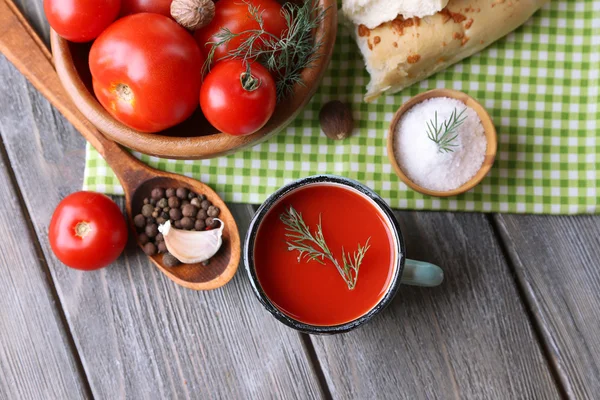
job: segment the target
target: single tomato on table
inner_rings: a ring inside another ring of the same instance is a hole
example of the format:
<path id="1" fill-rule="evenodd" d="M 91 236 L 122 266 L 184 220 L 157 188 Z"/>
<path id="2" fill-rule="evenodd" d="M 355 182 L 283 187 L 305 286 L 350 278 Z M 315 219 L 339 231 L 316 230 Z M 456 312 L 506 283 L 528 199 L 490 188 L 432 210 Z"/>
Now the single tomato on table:
<path id="1" fill-rule="evenodd" d="M 215 16 L 207 26 L 195 31 L 194 36 L 200 48 L 207 54 L 211 49 L 206 44 L 210 42 L 218 42 L 216 35 L 223 29 L 227 29 L 234 33 L 239 33 L 250 30 L 257 30 L 261 28 L 256 20 L 249 12 L 249 7 L 256 7 L 263 18 L 265 31 L 279 38 L 281 38 L 287 28 L 286 20 L 281 13 L 282 7 L 279 3 L 274 0 L 219 0 L 215 5 Z M 251 34 L 242 34 L 223 45 L 216 47 L 214 55 L 214 62 L 226 56 L 229 52 L 237 49 Z M 265 34 L 260 37 L 269 38 L 269 35 Z"/>
<path id="2" fill-rule="evenodd" d="M 111 199 L 100 193 L 80 191 L 72 194 L 63 199 L 56 208 L 52 217 L 49 228 L 49 237 L 51 248 L 59 260 L 70 267 L 82 270 L 92 270 L 104 267 L 116 260 L 122 252 L 127 242 L 128 234 L 127 226 L 124 217 L 119 208 Z"/>
<path id="3" fill-rule="evenodd" d="M 99 101 L 114 118 L 133 129 L 144 132 L 157 132 L 173 126 L 188 118 L 198 106 L 198 97 L 202 81 L 202 68 L 205 58 L 190 33 L 172 20 L 162 15 L 149 13 L 142 13 L 121 18 L 104 31 L 92 45 L 89 56 L 89 63 L 93 81 L 93 89 Z"/>
<path id="4" fill-rule="evenodd" d="M 160 14 L 171 18 L 170 7 L 173 0 L 121 0 L 122 5 L 121 6 L 120 16 L 125 16 L 133 14 L 142 13 L 146 12 Z"/>
<path id="5" fill-rule="evenodd" d="M 44 0 L 44 11 L 50 25 L 57 33 L 60 36 L 67 40 L 74 42 L 87 42 L 93 40 L 105 30 L 118 16 L 121 5 L 121 0 Z"/>
<path id="6" fill-rule="evenodd" d="M 268 70 L 257 62 L 251 64 L 250 73 L 248 73 L 247 64 L 241 60 L 234 59 L 219 62 L 212 69 L 205 78 L 200 94 L 200 106 L 207 120 L 215 127 L 221 131 L 233 135 L 247 135 L 255 132 L 264 126 L 272 115 L 276 104 L 276 90 L 275 83 Z"/>

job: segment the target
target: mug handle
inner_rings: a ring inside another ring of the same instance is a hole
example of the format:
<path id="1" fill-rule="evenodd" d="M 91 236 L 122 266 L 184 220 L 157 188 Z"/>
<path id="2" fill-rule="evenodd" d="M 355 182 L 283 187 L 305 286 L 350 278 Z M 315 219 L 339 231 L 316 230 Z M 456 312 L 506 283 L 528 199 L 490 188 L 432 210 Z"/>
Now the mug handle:
<path id="1" fill-rule="evenodd" d="M 414 260 L 406 259 L 403 272 L 400 283 L 414 286 L 431 287 L 437 286 L 442 283 L 444 276 L 443 270 L 438 266 L 430 263 Z"/>

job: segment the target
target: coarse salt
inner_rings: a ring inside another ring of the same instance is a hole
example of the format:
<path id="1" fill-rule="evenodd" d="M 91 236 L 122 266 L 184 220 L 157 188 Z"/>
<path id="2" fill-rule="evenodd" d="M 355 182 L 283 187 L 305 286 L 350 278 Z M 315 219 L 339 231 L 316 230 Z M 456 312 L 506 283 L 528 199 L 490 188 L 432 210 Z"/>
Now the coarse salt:
<path id="1" fill-rule="evenodd" d="M 482 123 L 476 112 L 459 100 L 445 97 L 438 97 L 426 100 L 415 105 L 402 116 L 395 130 L 394 152 L 400 168 L 414 183 L 429 190 L 442 191 L 449 191 L 460 187 L 472 178 L 482 166 L 487 148 L 487 141 Z M 452 136 L 457 135 L 456 139 L 452 141 L 452 151 L 446 152 L 440 151 L 437 144 L 428 137 L 427 121 L 434 121 L 436 110 L 438 124 L 448 121 L 456 108 L 458 114 L 465 110 L 461 118 L 466 117 L 463 123 L 459 125 Z"/>

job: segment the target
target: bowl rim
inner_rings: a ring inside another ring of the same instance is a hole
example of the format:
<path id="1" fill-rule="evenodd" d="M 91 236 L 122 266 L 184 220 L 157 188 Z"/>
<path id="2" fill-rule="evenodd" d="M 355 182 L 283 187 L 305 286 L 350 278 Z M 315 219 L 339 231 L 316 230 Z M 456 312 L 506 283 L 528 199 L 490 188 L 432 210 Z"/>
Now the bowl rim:
<path id="1" fill-rule="evenodd" d="M 265 126 L 255 133 L 245 136 L 234 136 L 219 132 L 213 134 L 189 137 L 166 136 L 159 133 L 143 133 L 130 128 L 114 119 L 102 106 L 91 91 L 86 87 L 76 69 L 68 41 L 62 38 L 51 29 L 51 45 L 55 68 L 66 91 L 79 110 L 97 129 L 110 139 L 126 147 L 145 154 L 170 159 L 204 159 L 226 155 L 257 144 L 273 136 L 294 120 L 314 95 L 317 90 L 331 60 L 337 32 L 337 8 L 334 0 L 319 0 L 320 6 L 327 10 L 324 19 L 315 31 L 315 39 L 324 41 L 318 51 L 320 55 L 312 68 L 305 68 L 302 72 L 303 81 L 306 85 L 297 84 L 292 93 L 276 106 L 275 113 L 282 112 L 281 116 L 274 115 Z"/>
<path id="2" fill-rule="evenodd" d="M 401 284 L 401 279 L 406 258 L 406 251 L 404 239 L 398 222 L 392 210 L 378 194 L 360 182 L 340 176 L 324 174 L 306 177 L 296 180 L 283 186 L 268 197 L 263 204 L 259 207 L 249 225 L 243 247 L 243 262 L 254 293 L 260 302 L 275 318 L 289 327 L 302 332 L 312 334 L 332 334 L 343 333 L 357 328 L 370 320 L 389 305 L 397 293 Z M 390 230 L 394 238 L 398 255 L 396 260 L 395 271 L 393 276 L 385 293 L 381 298 L 368 312 L 353 320 L 339 325 L 322 326 L 307 324 L 292 318 L 285 314 L 272 303 L 260 285 L 253 262 L 254 256 L 254 246 L 257 232 L 263 219 L 274 205 L 282 198 L 305 185 L 331 183 L 349 187 L 359 192 L 373 201 L 380 210 L 381 214 L 388 220 Z"/>
<path id="3" fill-rule="evenodd" d="M 423 194 L 438 197 L 448 197 L 458 195 L 469 191 L 482 181 L 489 172 L 494 163 L 497 152 L 497 133 L 491 117 L 485 108 L 476 100 L 471 96 L 463 92 L 451 89 L 442 88 L 438 88 L 417 94 L 404 103 L 395 113 L 390 123 L 388 131 L 387 148 L 388 158 L 396 174 L 400 179 L 403 182 L 412 189 Z M 458 188 L 447 191 L 438 191 L 425 188 L 417 184 L 409 178 L 402 170 L 399 165 L 394 152 L 395 130 L 400 120 L 404 113 L 417 104 L 425 100 L 439 97 L 449 97 L 461 101 L 467 106 L 475 110 L 482 123 L 487 141 L 487 146 L 484 160 L 480 168 L 474 176 Z"/>

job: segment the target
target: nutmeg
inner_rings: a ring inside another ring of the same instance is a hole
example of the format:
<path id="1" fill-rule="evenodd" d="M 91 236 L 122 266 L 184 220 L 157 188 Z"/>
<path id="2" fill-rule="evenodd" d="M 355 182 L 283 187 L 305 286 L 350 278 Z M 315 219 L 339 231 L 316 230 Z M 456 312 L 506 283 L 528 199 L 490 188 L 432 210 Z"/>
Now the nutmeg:
<path id="1" fill-rule="evenodd" d="M 347 105 L 337 100 L 333 100 L 323 105 L 319 114 L 319 117 L 321 128 L 327 137 L 334 140 L 341 140 L 347 138 L 351 134 L 354 127 L 354 121 L 351 108 Z"/>
<path id="2" fill-rule="evenodd" d="M 170 7 L 171 16 L 181 25 L 186 28 L 192 30 L 197 30 L 209 24 L 214 17 L 215 13 L 215 6 L 212 0 L 173 0 Z"/>

